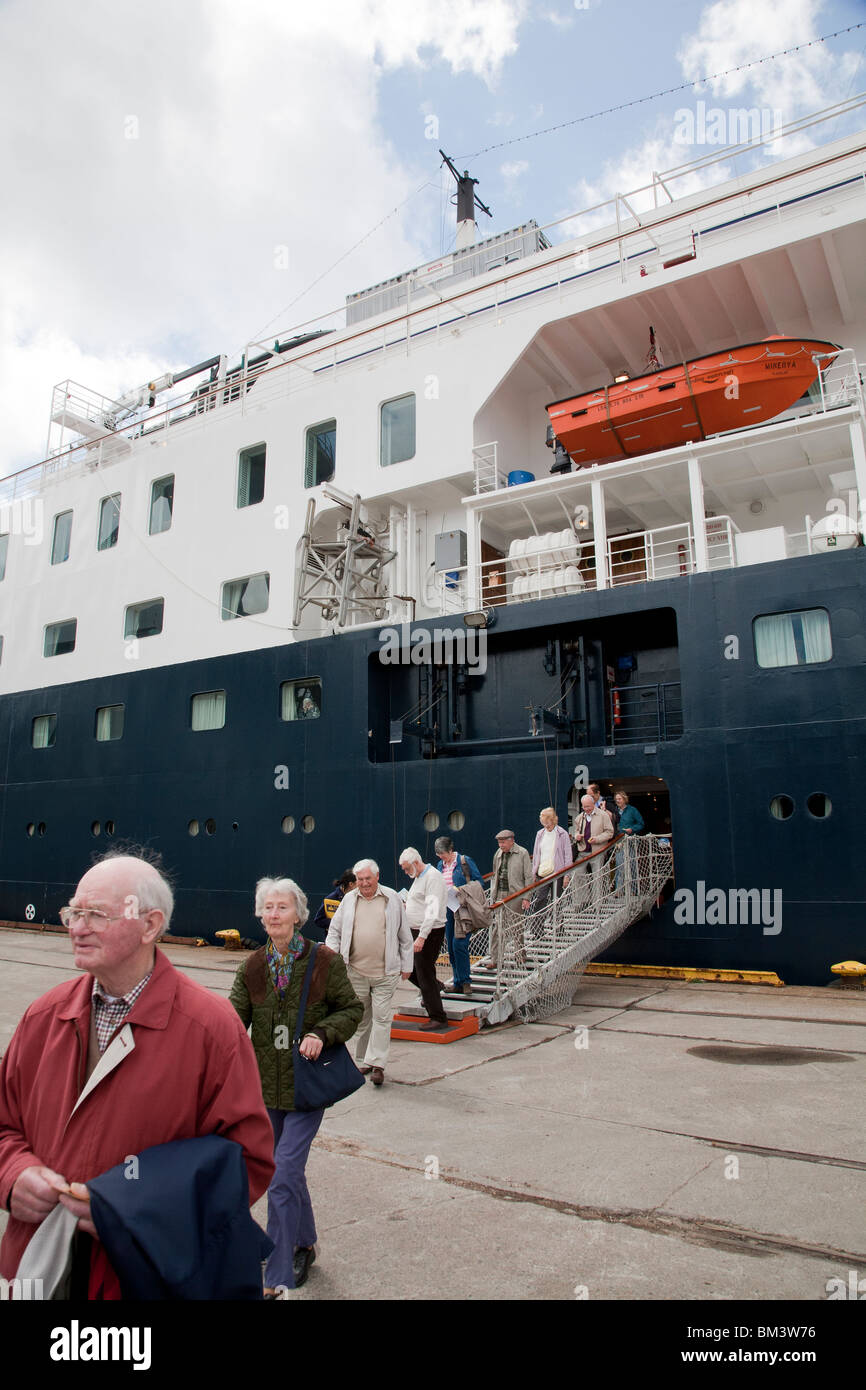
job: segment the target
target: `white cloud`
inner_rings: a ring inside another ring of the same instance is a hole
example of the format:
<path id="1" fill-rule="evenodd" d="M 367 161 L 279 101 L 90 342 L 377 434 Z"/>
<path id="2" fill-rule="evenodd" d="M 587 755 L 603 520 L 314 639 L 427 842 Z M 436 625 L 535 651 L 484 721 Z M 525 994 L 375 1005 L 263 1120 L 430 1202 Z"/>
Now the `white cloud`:
<path id="1" fill-rule="evenodd" d="M 0 474 L 41 457 L 52 385 L 70 375 L 109 395 L 144 381 L 155 371 L 237 349 L 431 174 L 433 143 L 425 141 L 424 113 L 419 111 L 417 158 L 400 160 L 379 123 L 378 80 L 387 69 L 441 63 L 489 84 L 515 47 L 525 0 L 320 0 L 313 6 L 246 0 L 243 7 L 225 0 L 151 0 L 146 10 L 122 3 L 70 6 L 62 0 L 44 0 L 36 14 L 26 0 L 9 0 L 0 9 L 0 44 L 5 71 L 0 93 L 0 162 L 7 194 L 0 232 L 0 412 L 4 421 Z M 429 225 L 416 198 L 277 326 L 279 330 L 340 301 L 342 295 L 426 258 L 431 249 L 414 228 Z M 281 270 L 275 248 L 288 247 L 288 268 Z M 439 225 L 436 191 L 429 226 Z"/>
<path id="2" fill-rule="evenodd" d="M 678 110 L 656 117 L 641 139 L 605 165 L 595 180 L 580 179 L 569 188 L 569 203 L 560 216 L 575 208 L 588 207 L 651 183 L 653 171 L 672 170 L 738 141 L 747 126 L 767 132 L 843 98 L 859 62 L 856 53 L 838 55 L 817 44 L 787 58 L 764 63 L 699 86 L 698 77 L 748 64 L 764 55 L 810 41 L 820 34 L 816 22 L 823 0 L 786 0 L 784 35 L 779 28 L 779 7 L 750 0 L 715 0 L 701 11 L 695 32 L 684 39 L 677 54 L 685 78 L 697 82 L 693 93 L 677 93 Z M 670 185 L 675 197 L 683 197 L 743 172 L 745 166 L 724 159 L 678 178 Z M 766 144 L 761 152 L 740 158 L 776 160 L 812 147 L 816 140 L 807 132 Z M 570 221 L 559 228 L 562 235 L 580 235 L 616 220 L 613 204 L 597 212 Z M 715 111 L 723 114 L 726 136 L 722 141 L 707 137 Z M 630 200 L 639 213 L 653 206 L 652 191 Z M 746 123 L 745 112 L 757 110 L 757 117 Z M 829 138 L 825 128 L 819 128 L 818 140 Z M 694 140 L 682 142 L 683 133 L 693 132 Z"/>
<path id="3" fill-rule="evenodd" d="M 503 163 L 500 167 L 500 173 L 509 181 L 518 179 L 522 175 L 527 172 L 530 166 L 528 161 L 524 160 Z"/>

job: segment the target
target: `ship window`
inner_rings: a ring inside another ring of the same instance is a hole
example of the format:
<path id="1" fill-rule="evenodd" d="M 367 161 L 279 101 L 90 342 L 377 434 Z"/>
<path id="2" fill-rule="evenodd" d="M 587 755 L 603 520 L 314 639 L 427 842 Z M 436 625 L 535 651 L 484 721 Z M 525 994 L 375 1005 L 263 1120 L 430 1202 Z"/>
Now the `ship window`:
<path id="1" fill-rule="evenodd" d="M 825 609 L 815 609 L 762 616 L 754 619 L 753 628 L 756 659 L 761 668 L 773 668 L 826 662 L 832 658 L 832 646 L 829 617 Z"/>
<path id="2" fill-rule="evenodd" d="M 455 831 L 459 831 L 463 829 L 465 825 L 465 814 L 461 811 L 457 810 L 449 813 L 448 820 L 449 828 Z"/>
<path id="3" fill-rule="evenodd" d="M 72 522 L 72 510 L 55 515 L 54 522 L 51 558 L 50 564 L 54 565 L 65 562 L 69 558 Z"/>
<path id="4" fill-rule="evenodd" d="M 128 606 L 125 611 L 124 626 L 124 639 L 148 637 L 159 634 L 163 631 L 164 609 L 164 598 L 158 598 Z"/>
<path id="5" fill-rule="evenodd" d="M 121 704 L 97 708 L 95 724 L 95 737 L 97 741 L 116 741 L 122 737 L 124 722 L 124 705 Z"/>
<path id="6" fill-rule="evenodd" d="M 295 818 L 289 815 L 282 818 L 281 825 L 281 831 L 285 834 L 289 834 L 293 832 L 295 828 Z"/>
<path id="7" fill-rule="evenodd" d="M 242 450 L 239 455 L 238 468 L 237 507 L 242 508 L 258 504 L 264 499 L 266 446 L 262 443 Z"/>
<path id="8" fill-rule="evenodd" d="M 174 474 L 156 480 L 152 483 L 149 525 L 149 534 L 153 535 L 167 531 L 171 527 L 173 512 Z"/>
<path id="9" fill-rule="evenodd" d="M 335 473 L 336 421 L 332 419 L 310 427 L 306 431 L 304 486 L 308 488 L 316 486 L 333 478 Z"/>
<path id="10" fill-rule="evenodd" d="M 0 536 L 0 582 L 5 578 L 8 550 L 9 533 Z"/>
<path id="11" fill-rule="evenodd" d="M 269 573 L 261 573 L 225 582 L 222 587 L 221 606 L 221 616 L 224 621 L 253 615 L 267 611 L 269 604 Z"/>
<path id="12" fill-rule="evenodd" d="M 34 748 L 54 747 L 56 739 L 56 728 L 57 716 L 53 714 L 35 716 L 32 722 L 31 742 Z"/>
<path id="13" fill-rule="evenodd" d="M 832 804 L 829 797 L 825 794 L 821 793 L 813 793 L 807 799 L 806 803 L 809 814 L 813 817 L 817 819 L 828 817 L 832 811 Z"/>
<path id="14" fill-rule="evenodd" d="M 431 811 L 427 811 L 423 818 L 423 825 L 425 830 L 431 833 L 439 828 L 440 820 L 438 813 Z"/>
<path id="15" fill-rule="evenodd" d="M 770 812 L 774 819 L 784 820 L 788 819 L 793 815 L 795 807 L 792 799 L 783 793 L 772 798 L 770 805 Z"/>
<path id="16" fill-rule="evenodd" d="M 191 697 L 191 727 L 193 731 L 201 731 L 221 729 L 225 724 L 226 700 L 226 690 L 218 690 L 196 694 Z"/>
<path id="17" fill-rule="evenodd" d="M 121 494 L 117 493 L 102 499 L 100 503 L 97 549 L 101 551 L 109 549 L 116 545 L 118 540 Z"/>
<path id="18" fill-rule="evenodd" d="M 45 626 L 43 653 L 45 657 L 51 657 L 72 652 L 75 648 L 77 631 L 77 619 L 71 619 Z"/>
<path id="19" fill-rule="evenodd" d="M 322 704 L 322 684 L 320 678 L 302 678 L 304 679 L 283 682 L 280 687 L 281 705 L 281 720 L 288 721 L 315 719 L 320 716 Z"/>
<path id="20" fill-rule="evenodd" d="M 312 833 L 315 829 L 315 818 L 311 815 L 305 815 L 301 821 L 301 826 L 303 833 L 307 834 Z"/>
<path id="21" fill-rule="evenodd" d="M 384 403 L 381 408 L 380 465 L 384 467 L 411 459 L 415 453 L 415 394 L 410 394 Z"/>

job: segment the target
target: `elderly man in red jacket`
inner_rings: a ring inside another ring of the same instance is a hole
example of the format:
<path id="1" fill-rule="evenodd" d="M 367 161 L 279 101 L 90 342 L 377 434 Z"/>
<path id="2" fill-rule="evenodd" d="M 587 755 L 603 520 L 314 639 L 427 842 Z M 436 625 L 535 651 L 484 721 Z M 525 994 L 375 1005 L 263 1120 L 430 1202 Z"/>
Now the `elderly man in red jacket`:
<path id="1" fill-rule="evenodd" d="M 12 1279 L 33 1232 L 59 1201 L 79 1218 L 74 1275 L 76 1289 L 92 1299 L 120 1298 L 120 1284 L 91 1223 L 86 1181 L 149 1147 L 179 1139 L 218 1133 L 242 1146 L 247 1167 L 251 1205 L 265 1191 L 273 1173 L 273 1135 L 263 1103 L 257 1063 L 248 1037 L 232 1006 L 174 969 L 155 943 L 168 926 L 173 906 L 171 888 L 155 867 L 141 858 L 120 855 L 103 859 L 84 875 L 72 900 L 60 914 L 72 940 L 75 965 L 86 973 L 84 978 L 60 984 L 32 1004 L 23 1017 L 0 1065 L 0 1201 L 11 1213 L 0 1251 L 0 1275 Z"/>

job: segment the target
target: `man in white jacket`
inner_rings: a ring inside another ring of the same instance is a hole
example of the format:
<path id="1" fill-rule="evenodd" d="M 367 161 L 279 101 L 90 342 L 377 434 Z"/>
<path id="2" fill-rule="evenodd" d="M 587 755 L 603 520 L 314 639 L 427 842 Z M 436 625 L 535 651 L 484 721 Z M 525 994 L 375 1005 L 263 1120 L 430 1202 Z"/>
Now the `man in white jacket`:
<path id="1" fill-rule="evenodd" d="M 379 884 L 379 866 L 370 858 L 355 863 L 353 870 L 357 886 L 344 896 L 330 922 L 326 945 L 343 956 L 352 987 L 364 1006 L 364 1013 L 356 1035 L 356 1061 L 363 1074 L 370 1074 L 373 1085 L 382 1086 L 389 1053 L 391 1026 L 394 1010 L 393 998 L 399 978 L 408 979 L 413 965 L 413 947 L 402 899 L 396 891 Z"/>
<path id="2" fill-rule="evenodd" d="M 444 937 L 447 906 L 447 886 L 442 875 L 423 861 L 419 852 L 414 847 L 407 847 L 400 856 L 400 865 L 413 880 L 406 902 L 406 912 L 410 928 L 414 937 L 414 955 L 415 969 L 411 978 L 421 992 L 423 1004 L 429 1016 L 428 1022 L 420 1025 L 421 1030 L 431 1030 L 446 1027 L 447 1021 L 435 972 L 436 961 L 441 951 Z"/>

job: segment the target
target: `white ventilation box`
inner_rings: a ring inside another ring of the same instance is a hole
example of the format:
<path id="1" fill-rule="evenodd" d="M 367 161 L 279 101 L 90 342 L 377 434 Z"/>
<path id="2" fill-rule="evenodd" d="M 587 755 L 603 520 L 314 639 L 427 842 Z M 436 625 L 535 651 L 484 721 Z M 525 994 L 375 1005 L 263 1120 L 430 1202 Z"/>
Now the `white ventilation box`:
<path id="1" fill-rule="evenodd" d="M 786 536 L 784 527 L 779 526 L 735 534 L 736 558 L 738 567 L 770 561 L 782 560 L 787 558 Z"/>

